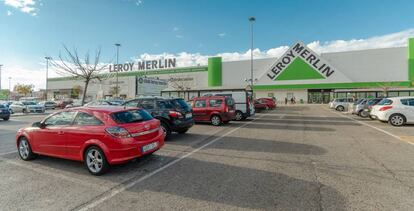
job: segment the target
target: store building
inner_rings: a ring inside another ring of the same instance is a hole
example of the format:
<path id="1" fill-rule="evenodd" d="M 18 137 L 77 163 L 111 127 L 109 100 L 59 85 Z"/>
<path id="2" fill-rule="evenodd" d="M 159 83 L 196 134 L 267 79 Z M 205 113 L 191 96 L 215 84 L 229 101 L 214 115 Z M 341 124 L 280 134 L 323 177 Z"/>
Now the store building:
<path id="1" fill-rule="evenodd" d="M 353 97 L 360 98 L 364 97 L 397 96 L 414 96 L 414 37 L 408 40 L 407 47 L 401 47 L 318 54 L 301 42 L 293 44 L 289 50 L 279 58 L 254 59 L 253 64 L 254 85 L 253 89 L 255 97 L 274 97 L 282 102 L 286 98 L 290 99 L 294 97 L 297 102 L 310 103 L 327 103 L 331 99 L 337 97 Z M 159 95 L 189 98 L 211 92 L 235 90 L 250 90 L 247 80 L 250 79 L 250 60 L 234 61 L 222 61 L 222 57 L 210 57 L 206 66 L 186 67 L 175 67 L 175 60 L 141 61 L 137 64 L 130 63 L 121 65 L 115 68 L 118 72 L 119 96 L 126 98 L 133 98 L 140 95 Z M 48 98 L 63 98 L 74 97 L 75 87 L 82 90 L 83 82 L 69 77 L 49 78 Z M 107 80 L 92 82 L 88 89 L 87 97 L 91 99 L 100 99 L 114 96 L 114 89 L 116 81 L 113 71 L 106 74 Z"/>

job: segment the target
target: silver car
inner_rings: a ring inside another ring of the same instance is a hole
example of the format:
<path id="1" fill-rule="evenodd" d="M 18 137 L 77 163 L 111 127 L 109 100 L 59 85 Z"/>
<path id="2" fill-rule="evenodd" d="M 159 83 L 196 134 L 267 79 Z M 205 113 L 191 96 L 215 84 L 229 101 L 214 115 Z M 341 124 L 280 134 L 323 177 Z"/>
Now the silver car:
<path id="1" fill-rule="evenodd" d="M 338 99 L 334 99 L 329 103 L 329 107 L 338 111 L 344 111 L 348 109 L 349 108 L 349 104 L 353 103 L 355 101 L 351 98 L 336 98 Z"/>
<path id="2" fill-rule="evenodd" d="M 44 113 L 45 111 L 45 106 L 39 104 L 33 101 L 25 101 L 21 103 L 26 106 L 27 112 L 34 113 Z"/>
<path id="3" fill-rule="evenodd" d="M 365 108 L 365 104 L 367 103 L 368 99 L 364 98 L 360 99 L 358 101 L 354 102 L 355 103 L 351 105 L 352 110 L 352 114 L 360 115 L 361 113 L 362 112 L 363 112 Z"/>

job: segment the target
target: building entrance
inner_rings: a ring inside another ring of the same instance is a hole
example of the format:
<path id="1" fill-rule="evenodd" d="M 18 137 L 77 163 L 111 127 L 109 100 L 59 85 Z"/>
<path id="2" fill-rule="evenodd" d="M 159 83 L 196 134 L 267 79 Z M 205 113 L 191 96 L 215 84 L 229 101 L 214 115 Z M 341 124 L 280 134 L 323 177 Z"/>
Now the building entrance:
<path id="1" fill-rule="evenodd" d="M 330 102 L 330 95 L 332 90 L 330 89 L 308 89 L 308 103 L 313 104 L 326 104 Z"/>

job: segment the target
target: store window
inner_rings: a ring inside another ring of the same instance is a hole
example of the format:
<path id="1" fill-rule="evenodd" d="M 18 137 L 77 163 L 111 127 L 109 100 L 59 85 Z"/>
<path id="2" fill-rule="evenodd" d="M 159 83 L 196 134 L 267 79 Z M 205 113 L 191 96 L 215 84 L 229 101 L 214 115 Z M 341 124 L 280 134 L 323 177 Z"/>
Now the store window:
<path id="1" fill-rule="evenodd" d="M 275 97 L 274 96 L 274 93 L 268 93 L 268 95 L 267 96 L 271 98 Z"/>
<path id="2" fill-rule="evenodd" d="M 366 98 L 366 94 L 368 93 L 365 92 L 360 92 L 356 93 L 356 98 L 359 99 Z"/>
<path id="3" fill-rule="evenodd" d="M 410 92 L 408 91 L 400 91 L 399 94 L 399 96 L 410 96 Z"/>
<path id="4" fill-rule="evenodd" d="M 398 92 L 396 91 L 392 91 L 387 93 L 389 94 L 386 96 L 391 97 L 398 97 Z"/>

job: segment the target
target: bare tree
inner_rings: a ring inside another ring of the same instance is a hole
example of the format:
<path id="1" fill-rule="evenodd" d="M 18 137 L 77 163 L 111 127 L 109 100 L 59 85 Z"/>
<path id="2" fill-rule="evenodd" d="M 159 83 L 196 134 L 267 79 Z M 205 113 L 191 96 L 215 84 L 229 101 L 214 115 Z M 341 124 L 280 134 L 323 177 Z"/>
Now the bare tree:
<path id="1" fill-rule="evenodd" d="M 386 95 L 383 97 L 388 97 L 388 93 L 391 88 L 393 87 L 393 83 L 391 82 L 384 82 L 382 83 L 377 83 L 377 84 L 381 89 L 384 95 Z"/>
<path id="2" fill-rule="evenodd" d="M 168 81 L 169 82 L 169 86 L 177 90 L 182 91 L 190 90 L 193 86 L 194 88 L 194 81 L 191 77 L 186 75 L 182 75 L 182 77 L 170 77 Z"/>
<path id="3" fill-rule="evenodd" d="M 71 76 L 75 79 L 83 80 L 84 84 L 82 99 L 82 105 L 84 104 L 89 83 L 93 80 L 97 80 L 101 81 L 107 77 L 104 73 L 104 75 L 100 74 L 103 70 L 107 68 L 109 62 L 105 64 L 100 63 L 101 49 L 97 49 L 95 53 L 94 60 L 91 62 L 90 57 L 89 50 L 85 55 L 83 61 L 80 57 L 76 48 L 71 51 L 64 45 L 63 45 L 66 55 L 67 56 L 63 56 L 60 52 L 58 60 L 51 59 L 51 64 L 56 67 L 56 71 L 58 74 L 67 76 L 67 75 Z"/>

